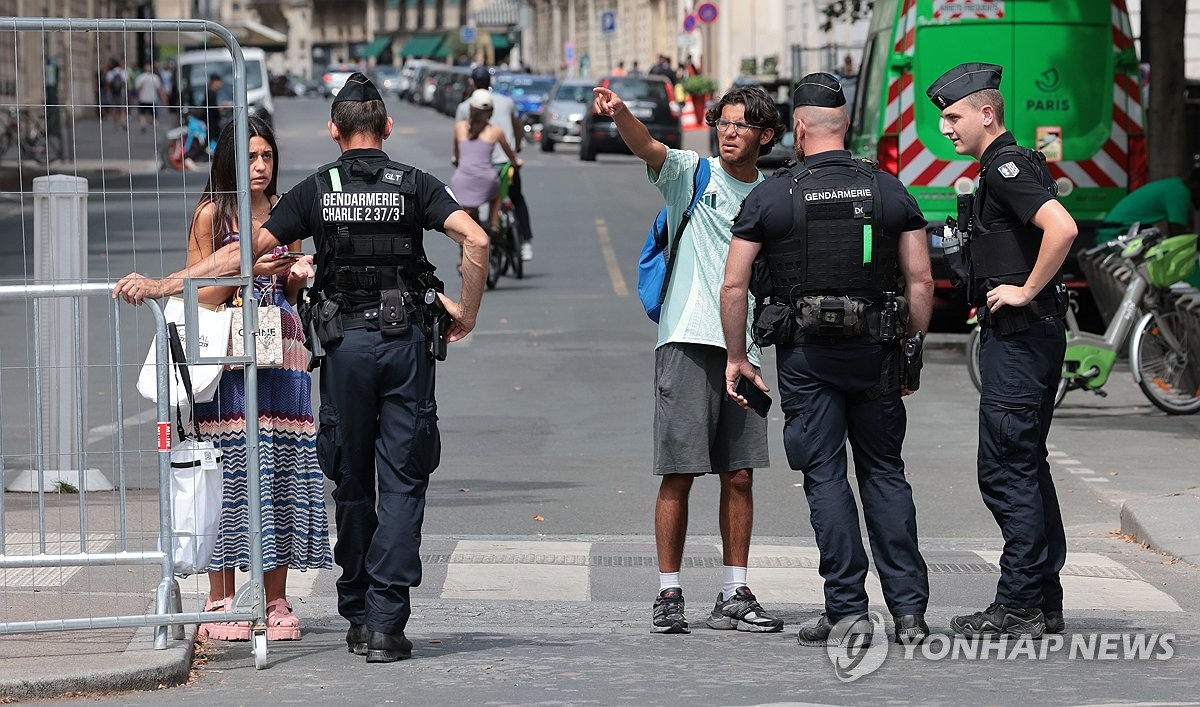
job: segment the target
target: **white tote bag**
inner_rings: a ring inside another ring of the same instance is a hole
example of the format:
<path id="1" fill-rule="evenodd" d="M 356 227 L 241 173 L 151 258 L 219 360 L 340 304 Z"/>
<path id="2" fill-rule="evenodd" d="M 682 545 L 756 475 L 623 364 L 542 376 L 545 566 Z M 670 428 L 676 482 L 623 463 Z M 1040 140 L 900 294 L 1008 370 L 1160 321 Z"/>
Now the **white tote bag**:
<path id="1" fill-rule="evenodd" d="M 228 352 L 230 329 L 230 311 L 222 305 L 212 307 L 202 304 L 198 310 L 197 324 L 199 331 L 198 346 L 201 357 L 225 356 Z M 188 365 L 192 382 L 194 397 L 196 402 L 209 402 L 214 398 L 224 366 L 219 364 Z M 156 347 L 152 341 L 137 383 L 137 389 L 142 396 L 152 402 L 157 402 Z M 182 338 L 186 341 L 187 337 L 184 321 L 184 301 L 180 298 L 171 297 L 163 311 L 165 321 L 176 324 Z M 186 396 L 182 395 L 179 376 L 170 375 L 170 404 L 176 407 Z"/>
<path id="2" fill-rule="evenodd" d="M 174 572 L 182 574 L 193 574 L 206 570 L 214 550 L 218 533 L 223 494 L 223 455 L 209 440 L 184 438 L 171 452 L 172 556 Z"/>
<path id="3" fill-rule="evenodd" d="M 223 496 L 223 454 L 213 443 L 202 438 L 194 413 L 193 388 L 176 324 L 168 324 L 171 358 L 178 375 L 192 415 L 192 436 L 188 433 L 182 422 L 181 406 L 176 406 L 176 419 L 181 441 L 170 453 L 171 469 L 171 505 L 172 529 L 171 552 L 174 572 L 184 574 L 192 574 L 206 570 L 215 547 L 219 526 Z"/>

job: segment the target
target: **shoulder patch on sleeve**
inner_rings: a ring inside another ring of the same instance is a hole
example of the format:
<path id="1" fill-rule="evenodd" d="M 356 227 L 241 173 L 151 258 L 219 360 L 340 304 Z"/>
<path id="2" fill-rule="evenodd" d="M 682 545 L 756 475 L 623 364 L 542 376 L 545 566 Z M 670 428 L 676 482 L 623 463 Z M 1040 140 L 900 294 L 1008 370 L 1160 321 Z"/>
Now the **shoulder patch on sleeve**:
<path id="1" fill-rule="evenodd" d="M 997 167 L 997 171 L 1006 179 L 1012 179 L 1019 175 L 1020 171 L 1019 169 L 1013 161 L 1009 161 Z"/>

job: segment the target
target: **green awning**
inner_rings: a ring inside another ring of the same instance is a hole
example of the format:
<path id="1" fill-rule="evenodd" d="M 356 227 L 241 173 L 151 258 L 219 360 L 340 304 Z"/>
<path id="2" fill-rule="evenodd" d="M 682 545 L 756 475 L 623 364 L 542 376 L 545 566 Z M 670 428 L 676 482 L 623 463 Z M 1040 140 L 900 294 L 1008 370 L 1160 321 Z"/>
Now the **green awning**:
<path id="1" fill-rule="evenodd" d="M 507 35 L 508 34 L 494 33 L 490 35 L 493 48 L 499 50 L 506 50 L 512 48 Z"/>
<path id="2" fill-rule="evenodd" d="M 389 47 L 392 41 L 391 35 L 375 36 L 377 37 L 362 49 L 361 58 L 372 58 L 376 57 Z"/>
<path id="3" fill-rule="evenodd" d="M 444 35 L 415 35 L 406 42 L 400 53 L 401 57 L 410 57 L 427 58 L 434 57 L 443 42 Z"/>
<path id="4" fill-rule="evenodd" d="M 442 41 L 433 55 L 433 58 L 440 59 L 444 59 L 453 56 L 455 49 L 454 43 L 447 41 Z"/>

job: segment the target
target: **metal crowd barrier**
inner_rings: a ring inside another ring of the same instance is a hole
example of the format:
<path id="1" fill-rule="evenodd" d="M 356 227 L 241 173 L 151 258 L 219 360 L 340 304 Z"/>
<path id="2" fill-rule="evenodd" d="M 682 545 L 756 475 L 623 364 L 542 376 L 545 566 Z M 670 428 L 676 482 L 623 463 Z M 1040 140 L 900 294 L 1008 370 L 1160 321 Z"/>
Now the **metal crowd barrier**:
<path id="1" fill-rule="evenodd" d="M 233 103 L 227 109 L 236 131 L 237 212 L 241 223 L 250 223 L 246 72 L 242 50 L 226 27 L 202 20 L 127 20 L 0 17 L 0 91 L 0 116 L 17 121 L 19 137 L 0 157 L 0 289 L 0 572 L 0 634 L 144 627 L 154 627 L 154 646 L 160 650 L 184 636 L 183 625 L 219 621 L 251 621 L 256 668 L 266 667 L 266 652 L 257 414 L 246 414 L 250 581 L 238 589 L 229 612 L 184 612 L 171 557 L 170 451 L 172 436 L 166 323 L 158 303 L 149 301 L 157 356 L 157 406 L 153 412 L 133 391 L 148 341 L 133 308 L 110 298 L 114 280 L 130 271 L 168 273 L 183 266 L 187 234 L 203 175 L 160 172 L 160 148 L 186 118 L 155 110 L 147 134 L 130 111 L 123 117 L 98 81 L 97 67 L 119 59 L 129 69 L 142 64 L 159 45 L 228 47 L 232 60 Z M 251 248 L 241 249 L 241 277 L 193 279 L 185 282 L 185 329 L 195 331 L 198 286 L 238 285 L 248 305 L 243 308 L 244 351 L 254 351 L 257 316 L 253 293 Z M 198 358 L 195 337 L 187 337 L 187 361 L 245 365 L 245 409 L 259 408 L 254 356 Z M 76 598 L 103 595 L 118 598 L 98 611 L 82 611 Z M 89 275 L 89 264 L 104 274 Z"/>

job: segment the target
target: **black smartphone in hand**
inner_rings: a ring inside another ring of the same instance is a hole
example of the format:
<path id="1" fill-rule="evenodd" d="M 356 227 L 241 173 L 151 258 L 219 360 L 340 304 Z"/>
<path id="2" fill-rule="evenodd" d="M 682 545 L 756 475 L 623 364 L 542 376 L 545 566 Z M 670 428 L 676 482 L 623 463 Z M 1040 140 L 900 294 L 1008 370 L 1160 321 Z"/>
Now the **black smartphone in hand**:
<path id="1" fill-rule="evenodd" d="M 760 416 L 765 418 L 767 415 L 772 403 L 771 397 L 761 390 L 749 379 L 743 376 L 738 381 L 735 387 L 735 393 L 746 399 L 751 409 Z"/>

